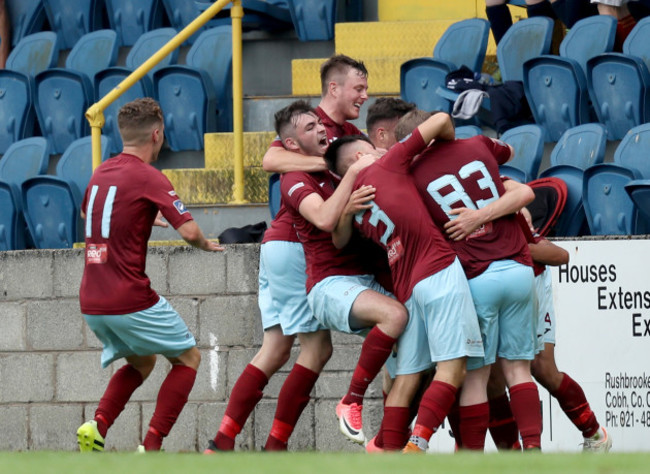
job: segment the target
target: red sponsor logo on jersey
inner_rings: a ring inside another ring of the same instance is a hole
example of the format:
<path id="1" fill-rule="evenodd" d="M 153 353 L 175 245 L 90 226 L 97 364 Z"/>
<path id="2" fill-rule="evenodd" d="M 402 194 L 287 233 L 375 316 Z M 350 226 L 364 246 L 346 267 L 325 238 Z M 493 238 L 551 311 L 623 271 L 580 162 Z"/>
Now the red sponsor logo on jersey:
<path id="1" fill-rule="evenodd" d="M 493 226 L 492 222 L 488 222 L 477 229 L 471 234 L 466 238 L 469 239 L 480 237 L 489 234 L 493 231 Z"/>
<path id="2" fill-rule="evenodd" d="M 402 245 L 401 240 L 398 236 L 396 238 L 388 242 L 387 253 L 388 257 L 389 265 L 393 265 L 404 253 L 404 249 Z"/>
<path id="3" fill-rule="evenodd" d="M 86 264 L 102 264 L 106 263 L 107 259 L 107 255 L 108 249 L 106 244 L 88 244 L 86 247 L 86 251 L 85 255 L 86 259 Z"/>

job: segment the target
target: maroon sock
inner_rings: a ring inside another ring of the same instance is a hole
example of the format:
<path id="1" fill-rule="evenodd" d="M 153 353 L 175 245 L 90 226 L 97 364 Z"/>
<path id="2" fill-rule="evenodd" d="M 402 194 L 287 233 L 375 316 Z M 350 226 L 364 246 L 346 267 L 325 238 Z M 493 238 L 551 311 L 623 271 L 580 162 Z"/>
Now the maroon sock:
<path id="1" fill-rule="evenodd" d="M 460 411 L 458 397 L 452 406 L 450 411 L 447 415 L 447 419 L 449 423 L 450 428 L 454 436 L 455 442 L 457 449 L 463 448 L 460 427 L 460 416 L 459 409 Z"/>
<path id="2" fill-rule="evenodd" d="M 469 406 L 462 406 L 459 408 L 460 426 L 460 432 L 462 443 L 462 447 L 465 449 L 483 451 L 485 444 L 485 440 L 489 419 L 489 404 L 487 402 Z"/>
<path id="3" fill-rule="evenodd" d="M 389 336 L 382 332 L 376 325 L 367 335 L 362 346 L 360 357 L 352 377 L 349 389 L 343 400 L 343 404 L 353 404 L 351 403 L 363 404 L 363 399 L 368 386 L 372 382 L 391 353 L 394 344 L 397 340 Z"/>
<path id="4" fill-rule="evenodd" d="M 510 402 L 506 393 L 502 395 L 489 400 L 489 430 L 493 440 L 498 450 L 510 450 L 519 442 L 519 435 L 517 425 L 511 410 Z"/>
<path id="5" fill-rule="evenodd" d="M 383 419 L 376 437 L 375 435 L 375 445 L 378 447 L 383 449 L 384 447 L 383 426 Z"/>
<path id="6" fill-rule="evenodd" d="M 310 400 L 310 394 L 319 376 L 319 374 L 299 364 L 294 364 L 294 366 L 284 383 L 278 397 L 278 401 L 273 423 L 265 448 L 266 451 L 279 450 L 286 450 L 288 441 L 300 416 Z"/>
<path id="7" fill-rule="evenodd" d="M 557 399 L 562 409 L 574 425 L 582 432 L 584 437 L 588 438 L 592 436 L 597 432 L 599 425 L 582 389 L 579 384 L 566 374 L 563 374 L 563 379 L 558 389 L 550 394 Z"/>
<path id="8" fill-rule="evenodd" d="M 131 365 L 127 364 L 122 367 L 112 376 L 95 412 L 95 418 L 99 432 L 104 438 L 108 430 L 122 411 L 133 393 L 143 383 L 142 374 Z"/>
<path id="9" fill-rule="evenodd" d="M 397 451 L 403 449 L 408 439 L 408 427 L 410 419 L 409 411 L 409 407 L 384 407 L 384 417 L 382 422 L 383 440 L 383 448 L 388 451 Z"/>
<path id="10" fill-rule="evenodd" d="M 541 437 L 542 423 L 541 408 L 537 386 L 534 382 L 528 382 L 515 385 L 509 388 L 510 396 L 510 405 L 520 433 L 522 438 L 523 449 L 534 448 L 541 448 Z"/>
<path id="11" fill-rule="evenodd" d="M 268 378 L 260 369 L 249 363 L 237 380 L 231 392 L 226 410 L 218 432 L 214 440 L 217 449 L 225 451 L 234 450 L 235 438 L 242 428 L 252 411 L 263 395 L 263 390 L 268 382 Z"/>
<path id="12" fill-rule="evenodd" d="M 173 366 L 161 386 L 158 395 L 155 410 L 150 423 L 150 429 L 143 444 L 146 450 L 157 450 L 161 448 L 159 444 L 156 448 L 157 441 L 148 435 L 153 431 L 152 435 L 159 434 L 160 441 L 167 435 L 173 426 L 186 403 L 195 381 L 197 371 L 190 367 L 178 364 Z"/>
<path id="13" fill-rule="evenodd" d="M 432 435 L 442 423 L 447 415 L 450 411 L 455 400 L 457 389 L 453 386 L 444 382 L 434 380 L 424 394 L 420 403 L 420 407 L 418 412 L 417 423 L 413 435 L 420 436 L 424 438 L 428 441 Z"/>

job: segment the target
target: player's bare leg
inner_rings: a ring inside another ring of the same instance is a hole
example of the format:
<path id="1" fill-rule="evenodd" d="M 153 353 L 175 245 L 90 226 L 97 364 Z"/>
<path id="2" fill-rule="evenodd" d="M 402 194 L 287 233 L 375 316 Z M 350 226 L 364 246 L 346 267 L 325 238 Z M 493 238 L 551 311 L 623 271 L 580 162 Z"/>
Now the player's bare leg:
<path id="1" fill-rule="evenodd" d="M 387 397 L 384 409 L 384 415 L 380 429 L 382 432 L 382 448 L 387 451 L 397 451 L 402 449 L 408 440 L 408 427 L 411 421 L 411 412 L 410 407 L 419 389 L 420 385 L 425 373 L 421 372 L 416 374 L 397 375 L 393 382 Z"/>
<path id="2" fill-rule="evenodd" d="M 459 433 L 461 441 L 458 445 L 465 449 L 484 451 L 485 439 L 489 421 L 489 408 L 487 394 L 487 386 L 490 375 L 490 365 L 473 370 L 468 371 L 459 398 Z"/>

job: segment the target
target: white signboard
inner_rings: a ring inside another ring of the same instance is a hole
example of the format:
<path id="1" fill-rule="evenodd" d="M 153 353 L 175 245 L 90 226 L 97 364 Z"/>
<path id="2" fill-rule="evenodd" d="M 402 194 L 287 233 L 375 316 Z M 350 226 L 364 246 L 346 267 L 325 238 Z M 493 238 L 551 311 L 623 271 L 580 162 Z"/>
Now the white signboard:
<path id="1" fill-rule="evenodd" d="M 581 385 L 598 420 L 611 434 L 613 442 L 612 451 L 650 451 L 650 275 L 650 241 L 646 240 L 570 241 L 556 243 L 570 253 L 569 265 L 552 268 L 556 318 L 556 360 L 559 370 L 568 374 Z M 543 449 L 550 451 L 572 451 L 580 449 L 581 435 L 562 411 L 557 401 L 541 388 L 544 416 Z"/>

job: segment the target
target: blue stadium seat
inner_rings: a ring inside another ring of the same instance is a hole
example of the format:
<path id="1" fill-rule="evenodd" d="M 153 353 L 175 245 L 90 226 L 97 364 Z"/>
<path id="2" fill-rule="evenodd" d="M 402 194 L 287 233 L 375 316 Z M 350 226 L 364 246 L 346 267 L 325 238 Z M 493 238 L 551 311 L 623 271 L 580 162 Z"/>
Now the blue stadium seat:
<path id="1" fill-rule="evenodd" d="M 642 59 L 650 71 L 650 17 L 645 17 L 638 21 L 625 40 L 623 46 L 623 54 L 630 56 L 634 56 Z"/>
<path id="2" fill-rule="evenodd" d="M 0 251 L 13 250 L 25 249 L 25 223 L 21 205 L 16 203 L 15 194 L 12 187 L 9 183 L 0 180 L 0 209 L 3 209 L 0 213 Z"/>
<path id="3" fill-rule="evenodd" d="M 185 28 L 188 24 L 199 16 L 200 12 L 199 5 L 201 2 L 182 0 L 161 0 L 171 25 L 175 30 L 180 31 Z M 194 34 L 188 38 L 184 45 L 191 45 L 198 36 L 206 27 L 203 26 Z"/>
<path id="4" fill-rule="evenodd" d="M 43 136 L 48 139 L 51 153 L 63 153 L 68 146 L 76 139 L 89 134 L 89 126 L 84 114 L 92 103 L 93 95 L 92 85 L 85 74 L 70 70 L 57 68 L 43 71 L 36 76 L 35 81 L 36 85 L 35 104 L 38 119 Z"/>
<path id="5" fill-rule="evenodd" d="M 637 218 L 634 231 L 635 234 L 646 234 L 650 233 L 650 179 L 643 179 L 641 180 L 633 180 L 625 185 L 625 189 L 632 200 L 637 211 Z"/>
<path id="6" fill-rule="evenodd" d="M 41 137 L 31 137 L 13 143 L 0 160 L 0 210 L 0 250 L 22 249 L 31 242 L 25 227 L 25 223 L 22 210 L 21 187 L 24 181 L 34 176 L 47 173 L 49 158 L 47 141 Z"/>
<path id="7" fill-rule="evenodd" d="M 49 31 L 44 31 L 23 37 L 17 45 L 12 50 L 7 59 L 6 68 L 12 70 L 17 71 L 32 77 L 44 70 L 55 67 L 58 61 L 59 49 L 59 43 L 56 33 Z"/>
<path id="8" fill-rule="evenodd" d="M 12 143 L 33 135 L 35 116 L 32 99 L 33 83 L 25 74 L 5 69 L 0 71 L 0 154 L 4 154 Z"/>
<path id="9" fill-rule="evenodd" d="M 210 78 L 205 71 L 179 65 L 168 66 L 157 71 L 154 75 L 154 96 L 158 100 L 165 115 L 165 134 L 172 151 L 187 150 L 203 150 L 204 137 L 205 133 L 216 131 L 216 94 Z"/>
<path id="10" fill-rule="evenodd" d="M 508 176 L 507 172 L 509 168 L 515 168 L 523 172 L 524 180 L 521 182 L 526 182 L 536 178 L 539 170 L 544 149 L 544 131 L 539 125 L 525 125 L 513 128 L 505 132 L 500 139 L 513 147 L 515 153 L 513 159 L 506 164 L 500 167 L 500 172 Z"/>
<path id="11" fill-rule="evenodd" d="M 299 40 L 306 41 L 331 40 L 334 36 L 334 27 L 336 19 L 336 0 L 293 0 L 288 2 L 288 5 L 294 27 Z"/>
<path id="12" fill-rule="evenodd" d="M 277 173 L 273 173 L 269 178 L 269 187 L 268 196 L 269 210 L 271 215 L 271 219 L 274 219 L 281 206 L 280 176 L 281 175 Z"/>
<path id="13" fill-rule="evenodd" d="M 47 173 L 49 160 L 48 144 L 45 138 L 41 137 L 31 137 L 13 143 L 7 150 L 0 160 L 0 180 L 14 184 L 18 189 L 24 180 L 34 176 Z"/>
<path id="14" fill-rule="evenodd" d="M 46 18 L 45 11 L 43 7 L 42 0 L 20 0 L 18 1 L 9 1 L 5 2 L 9 17 L 12 39 L 11 44 L 14 48 L 23 37 L 41 31 Z"/>
<path id="15" fill-rule="evenodd" d="M 632 181 L 641 177 L 638 171 L 615 164 L 604 163 L 590 167 L 584 171 L 583 192 L 583 202 L 587 219 L 592 235 L 628 235 L 633 233 L 636 220 L 636 210 L 633 203 L 625 189 L 625 185 Z"/>
<path id="16" fill-rule="evenodd" d="M 550 52 L 551 42 L 554 25 L 554 21 L 546 17 L 534 17 L 521 20 L 515 23 L 510 27 L 497 46 L 497 58 L 503 81 L 523 81 L 523 65 L 527 60 Z"/>
<path id="17" fill-rule="evenodd" d="M 451 113 L 452 102 L 436 93 L 437 87 L 446 88 L 445 78 L 448 74 L 464 65 L 476 72 L 480 72 L 485 57 L 489 32 L 489 24 L 486 20 L 474 18 L 457 22 L 451 25 L 437 42 L 433 51 L 433 58 L 428 57 L 412 59 L 403 63 L 400 69 L 400 90 L 402 99 L 415 103 L 420 109 L 429 111 L 440 110 Z"/>
<path id="18" fill-rule="evenodd" d="M 153 84 L 151 78 L 146 74 L 136 83 L 131 88 L 127 89 L 110 105 L 104 111 L 105 123 L 102 129 L 102 133 L 110 138 L 110 153 L 119 153 L 122 149 L 122 142 L 117 123 L 117 115 L 121 107 L 128 102 L 143 97 L 153 97 Z M 97 102 L 122 82 L 132 71 L 124 68 L 118 68 L 114 67 L 98 72 L 95 76 L 95 99 Z"/>
<path id="19" fill-rule="evenodd" d="M 27 179 L 22 186 L 22 200 L 24 216 L 35 247 L 39 249 L 62 248 L 72 248 L 74 242 L 83 240 L 82 227 L 77 198 L 67 181 L 51 176 L 41 176 Z"/>
<path id="20" fill-rule="evenodd" d="M 136 69 L 140 66 L 174 37 L 178 32 L 172 28 L 162 28 L 143 33 L 130 50 L 126 58 L 125 66 L 132 71 Z M 150 70 L 148 74 L 152 79 L 154 73 L 159 69 L 168 65 L 176 64 L 178 56 L 178 49 L 175 49 Z"/>
<path id="21" fill-rule="evenodd" d="M 191 67 L 206 71 L 211 79 L 217 100 L 217 130 L 221 132 L 232 132 L 232 107 L 233 103 L 232 92 L 232 28 L 228 26 L 218 26 L 202 32 L 191 47 L 186 56 L 186 64 Z"/>
<path id="22" fill-rule="evenodd" d="M 650 158 L 648 155 L 650 144 L 650 123 L 645 123 L 629 130 L 618 145 L 615 151 L 613 160 L 616 164 L 639 171 L 641 175 L 644 179 L 650 179 Z"/>
<path id="23" fill-rule="evenodd" d="M 295 28 L 294 27 L 287 0 L 242 0 L 241 4 L 244 10 L 244 15 L 242 19 L 242 31 L 263 30 L 273 32 Z M 207 25 L 208 28 L 218 26 L 231 25 L 230 11 L 231 3 L 228 3 L 221 11 L 217 13 Z M 212 2 L 204 0 L 195 2 L 200 12 L 211 6 Z M 329 2 L 331 0 L 323 0 L 319 3 Z"/>
<path id="24" fill-rule="evenodd" d="M 68 182 L 73 189 L 73 193 L 81 199 L 84 193 L 93 172 L 92 165 L 92 146 L 91 137 L 87 136 L 76 140 L 69 145 L 57 163 L 56 170 L 56 176 Z M 101 138 L 102 162 L 110 157 L 111 144 L 111 140 L 108 136 L 102 135 Z M 80 207 L 81 201 L 77 201 L 77 207 Z"/>
<path id="25" fill-rule="evenodd" d="M 650 73 L 645 63 L 640 58 L 617 53 L 608 53 L 591 58 L 587 64 L 587 81 L 590 95 L 599 121 L 606 126 L 609 140 L 621 140 L 628 130 L 650 119 Z"/>
<path id="26" fill-rule="evenodd" d="M 121 44 L 124 46 L 133 46 L 137 40 L 143 33 L 162 27 L 163 6 L 161 5 L 160 0 L 140 0 L 136 2 L 129 0 L 106 0 L 106 8 L 110 25 L 112 29 L 116 31 Z"/>
<path id="27" fill-rule="evenodd" d="M 456 138 L 460 139 L 469 138 L 483 133 L 481 128 L 477 126 L 471 125 L 466 125 L 464 126 L 460 126 L 455 128 L 455 134 Z"/>
<path id="28" fill-rule="evenodd" d="M 66 59 L 65 68 L 85 73 L 92 82 L 95 74 L 99 71 L 115 65 L 117 61 L 119 46 L 116 32 L 108 29 L 104 29 L 85 34 L 79 39 L 70 52 Z"/>
<path id="29" fill-rule="evenodd" d="M 560 45 L 560 56 L 552 55 L 544 55 L 530 59 L 524 63 L 524 74 L 523 78 L 525 93 L 536 123 L 544 127 L 547 141 L 557 141 L 567 129 L 590 121 L 590 102 L 586 76 L 587 61 L 595 56 L 612 51 L 616 29 L 616 20 L 608 15 L 597 15 L 579 20 L 569 31 Z"/>
<path id="30" fill-rule="evenodd" d="M 513 24 L 507 31 L 497 46 L 497 60 L 503 81 L 518 81 L 523 82 L 524 70 L 523 65 L 528 60 L 541 55 L 548 54 L 550 50 L 554 23 L 549 17 L 534 17 L 521 20 Z M 454 103 L 460 93 L 439 86 L 436 91 L 439 95 Z M 486 110 L 490 109 L 490 100 L 484 100 L 480 106 Z"/>
<path id="31" fill-rule="evenodd" d="M 589 235 L 589 231 L 586 219 L 582 196 L 583 188 L 583 170 L 579 168 L 569 165 L 559 165 L 548 168 L 541 173 L 538 178 L 555 177 L 562 179 L 567 186 L 567 197 L 565 206 L 554 228 L 556 237 L 566 237 L 584 235 Z"/>
<path id="32" fill-rule="evenodd" d="M 571 128 L 564 132 L 552 150 L 550 157 L 550 162 L 551 166 L 564 165 L 571 165 L 584 170 L 592 165 L 602 163 L 604 160 L 606 148 L 606 131 L 604 125 L 597 123 L 588 123 Z"/>
<path id="33" fill-rule="evenodd" d="M 102 18 L 103 0 L 43 0 L 43 5 L 52 30 L 59 35 L 62 49 L 71 49 L 78 40 L 85 34 L 102 27 Z"/>

